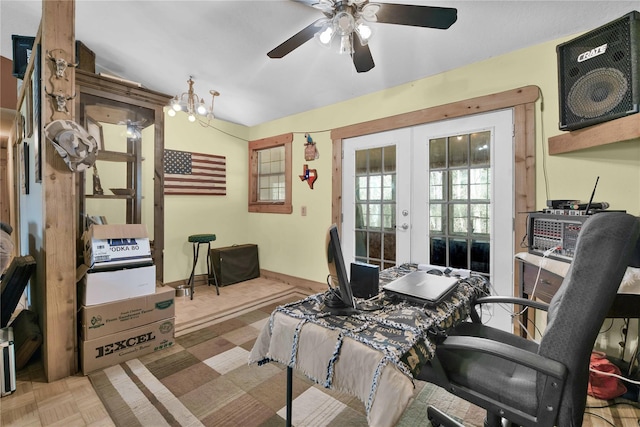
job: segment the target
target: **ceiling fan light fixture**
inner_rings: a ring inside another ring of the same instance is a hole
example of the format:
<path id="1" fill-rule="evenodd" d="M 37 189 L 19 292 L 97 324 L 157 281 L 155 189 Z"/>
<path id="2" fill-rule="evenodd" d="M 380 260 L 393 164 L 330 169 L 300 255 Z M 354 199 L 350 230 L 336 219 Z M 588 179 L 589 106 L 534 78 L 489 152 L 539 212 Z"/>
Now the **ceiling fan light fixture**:
<path id="1" fill-rule="evenodd" d="M 367 45 L 373 33 L 372 29 L 364 20 L 360 19 L 356 21 L 355 31 L 362 45 Z"/>
<path id="2" fill-rule="evenodd" d="M 328 47 L 330 46 L 335 34 L 335 29 L 334 29 L 332 21 L 327 21 L 322 27 L 314 36 L 315 38 L 321 46 Z"/>
<path id="3" fill-rule="evenodd" d="M 346 35 L 342 35 L 340 39 L 339 54 L 346 54 L 350 55 L 354 53 L 353 49 L 352 38 L 351 34 L 344 34 Z"/>
<path id="4" fill-rule="evenodd" d="M 360 12 L 361 17 L 366 20 L 370 22 L 377 22 L 377 15 L 376 15 L 380 8 L 380 5 L 376 4 L 368 3 L 362 7 L 362 9 Z"/>
<path id="5" fill-rule="evenodd" d="M 354 31 L 355 27 L 355 20 L 352 14 L 348 11 L 340 11 L 334 16 L 333 21 L 336 28 L 340 35 L 350 35 Z"/>

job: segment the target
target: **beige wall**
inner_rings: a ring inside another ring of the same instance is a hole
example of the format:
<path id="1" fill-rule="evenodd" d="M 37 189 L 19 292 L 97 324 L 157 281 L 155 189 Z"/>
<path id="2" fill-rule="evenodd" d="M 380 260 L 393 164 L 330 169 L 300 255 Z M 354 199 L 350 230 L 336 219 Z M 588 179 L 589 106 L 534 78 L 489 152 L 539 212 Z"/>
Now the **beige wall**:
<path id="1" fill-rule="evenodd" d="M 246 139 L 257 139 L 294 131 L 292 215 L 246 213 L 247 179 L 246 143 L 180 120 L 180 130 L 174 125 L 176 118 L 167 118 L 166 148 L 181 149 L 227 155 L 229 192 L 226 198 L 167 197 L 165 202 L 166 216 L 165 277 L 167 282 L 187 277 L 191 254 L 185 236 L 197 232 L 216 232 L 219 246 L 235 243 L 255 243 L 259 245 L 261 268 L 324 283 L 327 273 L 324 249 L 325 234 L 331 220 L 331 150 L 330 129 L 530 85 L 538 86 L 542 93 L 536 106 L 537 176 L 537 209 L 544 208 L 547 199 L 577 199 L 588 201 L 596 176 L 600 179 L 594 200 L 610 202 L 612 209 L 623 209 L 640 216 L 640 140 L 603 146 L 561 155 L 547 156 L 547 138 L 561 133 L 558 129 L 558 97 L 556 45 L 574 37 L 569 37 L 525 49 L 404 85 L 323 108 L 299 114 L 250 128 L 234 127 L 232 133 L 245 132 Z M 304 162 L 304 132 L 310 132 L 320 152 L 320 159 L 310 162 Z M 298 178 L 305 163 L 319 172 L 313 191 Z M 301 206 L 307 206 L 307 216 L 301 216 Z M 343 77 L 357 79 L 357 74 Z"/>
<path id="2" fill-rule="evenodd" d="M 215 120 L 212 124 L 216 129 L 189 122 L 184 113 L 179 113 L 174 117 L 170 117 L 165 114 L 165 148 L 170 149 L 226 156 L 227 180 L 227 196 L 189 196 L 177 195 L 165 196 L 165 218 L 164 279 L 165 283 L 188 279 L 192 264 L 192 245 L 187 241 L 188 235 L 209 233 L 216 234 L 217 240 L 212 243 L 213 248 L 250 242 L 249 217 L 247 210 L 247 186 L 248 150 L 247 146 L 248 128 Z M 203 253 L 196 273 L 201 274 L 207 271 Z M 227 135 L 237 135 L 240 139 Z"/>

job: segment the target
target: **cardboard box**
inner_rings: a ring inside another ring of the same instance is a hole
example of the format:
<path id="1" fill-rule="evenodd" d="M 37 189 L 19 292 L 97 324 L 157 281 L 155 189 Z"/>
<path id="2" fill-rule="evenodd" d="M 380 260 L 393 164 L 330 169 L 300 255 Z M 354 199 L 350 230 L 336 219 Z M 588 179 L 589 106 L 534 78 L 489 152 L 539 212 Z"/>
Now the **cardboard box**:
<path id="1" fill-rule="evenodd" d="M 150 244 L 145 224 L 123 224 L 101 225 L 94 224 L 84 233 L 84 262 L 92 271 L 127 266 L 152 264 Z"/>
<path id="2" fill-rule="evenodd" d="M 156 288 L 155 281 L 155 265 L 150 266 L 130 268 L 112 271 L 98 272 L 88 272 L 81 278 L 79 291 L 80 295 L 79 299 L 82 305 L 87 306 L 106 303 L 153 294 Z"/>
<path id="3" fill-rule="evenodd" d="M 167 287 L 157 287 L 154 294 L 104 304 L 82 307 L 80 313 L 80 337 L 84 340 L 92 340 L 107 335 L 148 324 L 164 319 L 175 317 L 175 288 Z"/>
<path id="4" fill-rule="evenodd" d="M 151 353 L 175 346 L 174 333 L 174 317 L 113 334 L 87 341 L 80 341 L 81 370 L 85 375 L 95 370 L 114 365 Z"/>

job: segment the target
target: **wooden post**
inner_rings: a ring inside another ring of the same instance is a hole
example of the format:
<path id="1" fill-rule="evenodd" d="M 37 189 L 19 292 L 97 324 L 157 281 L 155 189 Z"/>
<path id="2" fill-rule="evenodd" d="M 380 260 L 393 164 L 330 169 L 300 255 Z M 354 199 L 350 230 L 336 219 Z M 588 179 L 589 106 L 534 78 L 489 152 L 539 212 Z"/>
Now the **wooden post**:
<path id="1" fill-rule="evenodd" d="M 54 381 L 77 373 L 75 317 L 76 313 L 76 221 L 75 173 L 71 171 L 45 136 L 41 135 L 43 152 L 42 167 L 43 247 L 44 279 L 37 282 L 44 287 L 38 294 L 42 295 L 43 355 L 44 370 L 47 381 Z M 75 0 L 43 0 L 42 5 L 41 36 L 41 57 L 40 62 L 42 71 L 41 94 L 42 105 L 41 118 L 44 127 L 51 122 L 58 119 L 69 120 L 75 119 L 75 70 L 72 66 L 65 69 L 64 77 L 57 77 L 55 63 L 48 55 L 63 59 L 69 64 L 75 64 Z M 59 111 L 55 97 L 49 94 L 63 96 L 66 101 L 66 111 Z"/>

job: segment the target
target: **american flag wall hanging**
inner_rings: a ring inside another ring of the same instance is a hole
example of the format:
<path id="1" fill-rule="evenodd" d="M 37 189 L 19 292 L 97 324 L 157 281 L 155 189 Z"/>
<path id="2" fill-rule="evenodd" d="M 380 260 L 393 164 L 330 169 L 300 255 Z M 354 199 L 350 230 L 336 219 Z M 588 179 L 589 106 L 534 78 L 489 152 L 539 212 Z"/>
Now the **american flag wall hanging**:
<path id="1" fill-rule="evenodd" d="M 226 195 L 226 158 L 222 156 L 173 150 L 164 150 L 164 195 L 216 195 L 221 196 Z"/>

